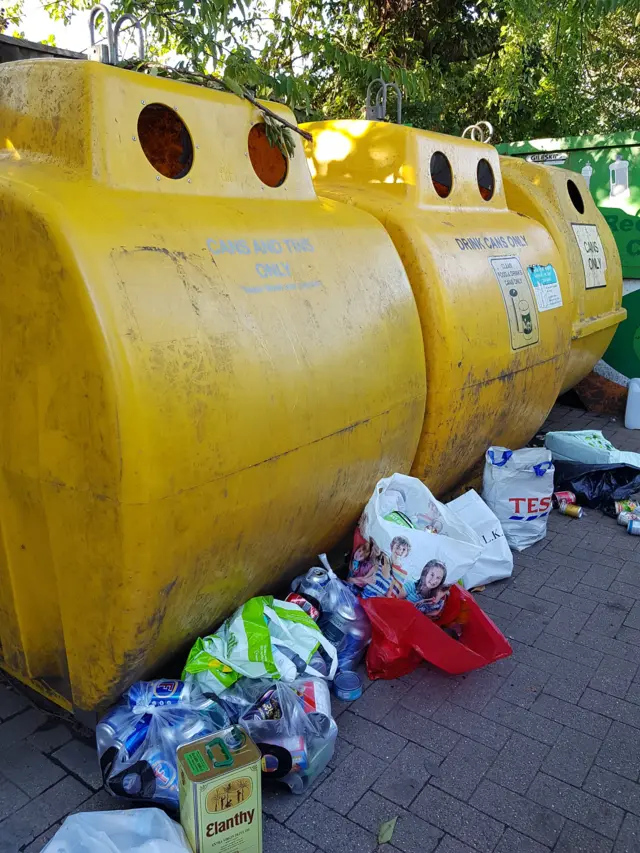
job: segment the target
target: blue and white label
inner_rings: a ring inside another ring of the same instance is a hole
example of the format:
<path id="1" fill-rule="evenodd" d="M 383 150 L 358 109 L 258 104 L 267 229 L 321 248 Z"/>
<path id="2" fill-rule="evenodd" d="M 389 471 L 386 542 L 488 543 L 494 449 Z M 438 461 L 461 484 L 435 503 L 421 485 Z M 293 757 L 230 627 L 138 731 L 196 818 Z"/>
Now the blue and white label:
<path id="1" fill-rule="evenodd" d="M 552 264 L 543 265 L 536 264 L 528 266 L 527 270 L 534 292 L 539 313 L 557 308 L 563 305 L 560 287 L 556 271 Z"/>

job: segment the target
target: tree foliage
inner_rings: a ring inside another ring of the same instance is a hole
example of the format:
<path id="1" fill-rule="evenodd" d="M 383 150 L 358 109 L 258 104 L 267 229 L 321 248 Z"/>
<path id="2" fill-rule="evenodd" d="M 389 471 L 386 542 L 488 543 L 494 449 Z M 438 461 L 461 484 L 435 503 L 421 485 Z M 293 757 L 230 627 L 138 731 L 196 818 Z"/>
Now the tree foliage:
<path id="1" fill-rule="evenodd" d="M 246 86 L 259 97 L 284 101 L 295 110 L 299 119 L 361 117 L 368 83 L 377 78 L 396 82 L 404 92 L 404 120 L 417 126 L 453 133 L 482 118 L 493 122 L 499 140 L 637 129 L 640 121 L 640 0 L 113 0 L 113 15 L 129 11 L 142 20 L 152 55 L 163 62 L 224 77 L 230 87 Z M 91 8 L 92 0 L 54 0 L 46 7 L 53 17 L 67 21 L 73 13 Z"/>

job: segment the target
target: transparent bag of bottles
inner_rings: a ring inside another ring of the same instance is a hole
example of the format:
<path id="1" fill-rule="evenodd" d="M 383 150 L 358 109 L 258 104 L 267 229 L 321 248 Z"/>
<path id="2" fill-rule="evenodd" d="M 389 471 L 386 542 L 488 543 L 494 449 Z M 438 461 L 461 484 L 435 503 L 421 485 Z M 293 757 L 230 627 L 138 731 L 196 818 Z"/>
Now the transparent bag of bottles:
<path id="1" fill-rule="evenodd" d="M 294 579 L 291 589 L 307 598 L 321 610 L 318 625 L 323 634 L 337 648 L 337 670 L 354 670 L 362 658 L 371 639 L 371 627 L 369 619 L 357 597 L 346 583 L 339 579 L 332 569 L 325 554 L 318 555 L 323 567 L 313 567 L 305 574 Z"/>
<path id="2" fill-rule="evenodd" d="M 230 725 L 229 716 L 219 704 L 202 694 L 195 683 L 188 684 L 179 680 L 158 680 L 149 682 L 138 682 L 126 691 L 119 702 L 99 722 L 96 731 L 98 754 L 105 788 L 116 797 L 147 802 L 176 810 L 179 806 L 176 750 L 178 746 L 216 732 Z"/>
<path id="3" fill-rule="evenodd" d="M 314 677 L 287 683 L 280 681 L 271 683 L 258 699 L 254 700 L 253 683 L 251 695 L 252 704 L 244 712 L 239 721 L 260 749 L 262 754 L 263 779 L 282 782 L 289 786 L 293 793 L 300 794 L 322 773 L 333 755 L 338 729 L 332 716 L 329 689 L 326 681 Z M 236 691 L 243 686 L 239 681 Z"/>

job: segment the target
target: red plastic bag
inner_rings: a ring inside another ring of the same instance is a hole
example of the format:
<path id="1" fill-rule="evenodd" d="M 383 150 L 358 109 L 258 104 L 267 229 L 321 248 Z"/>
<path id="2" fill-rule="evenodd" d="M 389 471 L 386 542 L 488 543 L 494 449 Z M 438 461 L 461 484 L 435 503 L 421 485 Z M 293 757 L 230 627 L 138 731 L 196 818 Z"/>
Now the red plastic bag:
<path id="1" fill-rule="evenodd" d="M 405 600 L 382 597 L 363 600 L 362 604 L 372 624 L 372 639 L 367 655 L 367 671 L 370 679 L 392 679 L 410 673 L 424 660 L 451 674 L 463 674 L 513 654 L 510 645 L 498 628 L 479 606 L 471 594 L 458 585 L 453 585 L 450 590 L 447 603 L 441 616 L 436 622 L 419 612 L 413 604 Z M 462 639 L 456 640 L 441 628 L 458 623 L 462 626 Z"/>

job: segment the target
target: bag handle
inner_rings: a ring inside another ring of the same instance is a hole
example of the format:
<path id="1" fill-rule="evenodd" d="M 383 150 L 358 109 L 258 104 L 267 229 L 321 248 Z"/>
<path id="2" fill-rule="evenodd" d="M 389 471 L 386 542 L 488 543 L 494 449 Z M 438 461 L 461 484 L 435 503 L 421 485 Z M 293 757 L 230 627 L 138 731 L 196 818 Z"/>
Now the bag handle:
<path id="1" fill-rule="evenodd" d="M 500 461 L 496 461 L 496 456 L 495 452 L 491 449 L 487 450 L 487 454 L 492 464 L 497 467 L 501 467 L 505 465 L 512 456 L 514 451 L 508 450 L 504 450 L 500 455 Z"/>
<path id="2" fill-rule="evenodd" d="M 545 462 L 537 464 L 531 467 L 537 477 L 541 477 L 549 471 L 553 466 L 553 461 L 547 461 Z"/>

